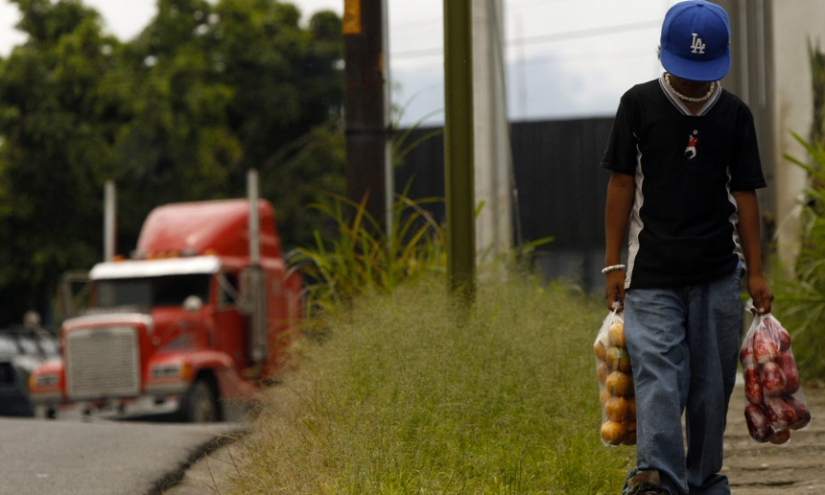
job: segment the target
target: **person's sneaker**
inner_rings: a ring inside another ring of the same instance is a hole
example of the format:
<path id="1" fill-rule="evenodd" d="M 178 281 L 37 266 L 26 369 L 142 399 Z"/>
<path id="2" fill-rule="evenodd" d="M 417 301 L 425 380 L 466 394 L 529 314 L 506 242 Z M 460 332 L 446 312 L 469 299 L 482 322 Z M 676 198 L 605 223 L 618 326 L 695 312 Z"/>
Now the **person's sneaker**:
<path id="1" fill-rule="evenodd" d="M 661 487 L 661 482 L 658 470 L 648 470 L 646 471 L 640 471 L 630 478 L 627 483 L 628 487 L 628 495 L 669 495 L 669 492 Z"/>
<path id="2" fill-rule="evenodd" d="M 649 486 L 644 486 L 646 487 L 641 487 L 643 491 L 634 492 L 640 495 L 669 495 L 667 491 L 663 489 Z"/>

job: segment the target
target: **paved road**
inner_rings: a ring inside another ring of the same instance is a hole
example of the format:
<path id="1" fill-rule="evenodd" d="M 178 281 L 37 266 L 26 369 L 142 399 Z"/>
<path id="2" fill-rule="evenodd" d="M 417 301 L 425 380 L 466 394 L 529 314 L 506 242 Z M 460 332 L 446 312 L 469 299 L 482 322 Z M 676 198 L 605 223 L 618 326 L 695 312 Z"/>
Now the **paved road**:
<path id="1" fill-rule="evenodd" d="M 50 421 L 22 419 L 0 419 L 0 495 L 140 495 L 161 493 L 167 487 L 177 482 L 194 459 L 242 430 L 241 424 L 186 425 L 182 424 L 93 421 L 88 422 Z"/>

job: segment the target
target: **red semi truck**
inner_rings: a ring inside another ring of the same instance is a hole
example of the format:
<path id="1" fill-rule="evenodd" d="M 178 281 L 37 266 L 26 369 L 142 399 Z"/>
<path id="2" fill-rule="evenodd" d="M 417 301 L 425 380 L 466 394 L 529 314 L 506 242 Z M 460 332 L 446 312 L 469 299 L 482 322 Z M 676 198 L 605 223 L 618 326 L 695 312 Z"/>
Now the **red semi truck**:
<path id="1" fill-rule="evenodd" d="M 258 199 L 255 184 L 248 199 L 172 204 L 154 208 L 143 224 L 135 254 L 129 259 L 109 259 L 94 266 L 89 273 L 91 308 L 63 321 L 60 336 L 61 358 L 43 363 L 30 374 L 30 397 L 37 417 L 69 417 L 77 415 L 123 416 L 162 414 L 175 415 L 182 421 L 205 422 L 233 418 L 240 407 L 254 397 L 261 383 L 276 378 L 286 364 L 285 353 L 302 316 L 300 275 L 286 265 L 276 227 L 274 210 L 267 201 Z"/>

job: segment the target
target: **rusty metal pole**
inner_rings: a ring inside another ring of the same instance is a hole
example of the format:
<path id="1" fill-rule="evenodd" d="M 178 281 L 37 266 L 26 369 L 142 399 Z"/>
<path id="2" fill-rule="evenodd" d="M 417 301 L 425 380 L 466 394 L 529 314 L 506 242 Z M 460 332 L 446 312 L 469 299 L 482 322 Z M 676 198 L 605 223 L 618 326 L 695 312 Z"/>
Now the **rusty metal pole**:
<path id="1" fill-rule="evenodd" d="M 386 223 L 386 160 L 386 148 L 387 134 L 385 86 L 386 70 L 384 51 L 384 7 L 385 0 L 345 0 L 343 24 L 345 67 L 345 104 L 346 166 L 347 198 L 359 205 L 366 197 L 366 211 L 384 227 Z"/>
<path id="2" fill-rule="evenodd" d="M 475 274 L 474 156 L 473 90 L 472 33 L 472 0 L 444 0 L 445 84 L 445 173 L 447 224 L 448 273 L 450 290 L 465 297 L 469 303 L 474 300 L 476 287 Z"/>

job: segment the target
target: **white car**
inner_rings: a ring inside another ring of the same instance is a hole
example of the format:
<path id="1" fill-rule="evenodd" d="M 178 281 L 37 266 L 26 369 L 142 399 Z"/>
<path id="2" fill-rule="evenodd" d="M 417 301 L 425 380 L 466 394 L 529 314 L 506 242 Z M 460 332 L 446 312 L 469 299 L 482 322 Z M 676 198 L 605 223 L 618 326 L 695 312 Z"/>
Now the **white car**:
<path id="1" fill-rule="evenodd" d="M 34 415 L 28 392 L 28 379 L 31 372 L 36 366 L 47 360 L 58 356 L 58 339 L 43 329 L 33 330 L 22 326 L 0 331 L 0 416 L 30 417 Z"/>

